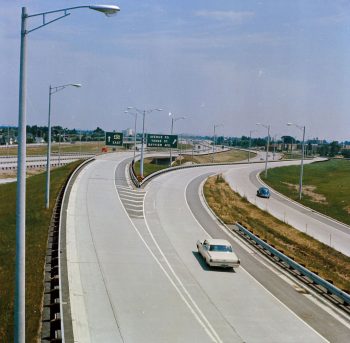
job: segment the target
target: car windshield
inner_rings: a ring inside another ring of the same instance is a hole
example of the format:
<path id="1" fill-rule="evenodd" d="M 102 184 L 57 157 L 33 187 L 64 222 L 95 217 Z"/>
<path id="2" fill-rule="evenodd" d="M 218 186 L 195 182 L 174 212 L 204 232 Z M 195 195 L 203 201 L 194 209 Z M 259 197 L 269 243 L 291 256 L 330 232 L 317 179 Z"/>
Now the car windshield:
<path id="1" fill-rule="evenodd" d="M 209 250 L 211 251 L 224 252 L 232 252 L 232 248 L 231 246 L 221 245 L 211 245 Z"/>

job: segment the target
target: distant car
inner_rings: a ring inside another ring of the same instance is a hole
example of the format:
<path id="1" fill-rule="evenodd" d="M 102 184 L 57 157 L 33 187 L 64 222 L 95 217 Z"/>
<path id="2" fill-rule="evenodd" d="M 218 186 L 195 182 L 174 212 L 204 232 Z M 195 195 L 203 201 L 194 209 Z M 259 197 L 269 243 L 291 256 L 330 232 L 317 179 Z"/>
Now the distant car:
<path id="1" fill-rule="evenodd" d="M 234 252 L 231 245 L 227 240 L 219 239 L 206 239 L 202 241 L 198 240 L 197 243 L 197 247 L 199 254 L 201 254 L 204 259 L 209 266 L 213 267 L 234 268 L 238 268 L 240 265 L 240 260 Z"/>
<path id="2" fill-rule="evenodd" d="M 268 188 L 264 187 L 260 187 L 257 191 L 257 196 L 259 197 L 266 198 L 270 198 L 270 192 Z"/>

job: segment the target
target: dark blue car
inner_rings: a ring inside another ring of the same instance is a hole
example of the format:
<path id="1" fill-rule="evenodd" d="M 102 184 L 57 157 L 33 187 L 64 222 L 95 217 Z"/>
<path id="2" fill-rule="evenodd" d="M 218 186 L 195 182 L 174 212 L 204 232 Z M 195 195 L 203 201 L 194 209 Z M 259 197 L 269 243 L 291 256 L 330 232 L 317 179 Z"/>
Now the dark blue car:
<path id="1" fill-rule="evenodd" d="M 259 197 L 266 198 L 270 198 L 270 192 L 268 188 L 264 187 L 260 187 L 257 191 L 257 196 Z"/>

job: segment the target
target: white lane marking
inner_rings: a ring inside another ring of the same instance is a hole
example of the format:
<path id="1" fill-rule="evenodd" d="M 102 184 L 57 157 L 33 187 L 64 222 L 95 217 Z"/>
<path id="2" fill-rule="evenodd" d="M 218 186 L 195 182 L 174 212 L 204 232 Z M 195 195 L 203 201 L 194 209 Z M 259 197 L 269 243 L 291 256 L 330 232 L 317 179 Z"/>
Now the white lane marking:
<path id="1" fill-rule="evenodd" d="M 280 300 L 275 296 L 257 280 L 246 270 L 241 266 L 239 267 L 254 281 L 259 285 L 279 303 L 298 319 L 303 323 L 309 328 L 326 342 L 330 343 L 330 341 L 329 341 L 325 338 L 318 332 L 302 319 L 294 312 L 289 308 Z M 210 237 L 209 233 L 206 231 L 198 221 L 194 215 L 187 201 L 186 195 L 186 191 L 188 186 L 193 180 L 192 178 L 187 184 L 185 188 L 184 196 L 186 204 L 188 207 L 194 219 L 195 219 L 202 229 Z M 222 225 L 218 225 L 223 232 L 227 235 L 229 236 L 226 230 L 227 229 L 220 226 Z M 208 213 L 210 213 L 206 206 L 204 208 L 206 209 Z M 204 183 L 204 180 L 201 184 L 201 187 Z"/>
<path id="2" fill-rule="evenodd" d="M 127 215 L 132 226 L 139 237 L 144 244 L 146 248 L 149 252 L 158 265 L 175 289 L 179 295 L 196 319 L 203 328 L 208 335 L 212 340 L 214 342 L 222 342 L 220 338 L 216 339 L 212 332 L 207 327 L 203 322 L 199 316 L 192 307 L 190 303 L 187 300 L 179 288 L 169 274 L 165 269 L 161 263 L 157 258 L 150 247 L 144 239 L 139 231 L 133 222 L 130 218 L 124 206 L 122 206 L 126 214 Z M 117 188 L 115 190 L 117 194 L 117 195 L 120 199 L 117 189 Z M 117 187 L 116 183 L 115 186 Z"/>
<path id="3" fill-rule="evenodd" d="M 142 203 L 139 202 L 139 203 L 134 204 L 136 203 L 126 203 L 125 206 L 128 207 L 135 207 L 139 208 L 142 207 Z"/>
<path id="4" fill-rule="evenodd" d="M 218 342 L 222 342 L 218 334 L 212 326 L 209 321 L 191 296 L 182 282 L 172 267 L 170 263 L 155 239 L 154 236 L 149 227 L 146 217 L 145 218 L 145 223 L 148 231 L 153 241 L 168 267 L 175 278 L 193 305 L 199 313 L 202 318 Z"/>
<path id="5" fill-rule="evenodd" d="M 126 189 L 122 189 L 119 187 L 118 186 L 118 191 L 121 193 L 132 194 L 139 195 L 143 196 L 145 193 L 146 192 L 137 191 L 129 189 L 127 191 Z"/>
<path id="6" fill-rule="evenodd" d="M 142 204 L 143 202 L 143 200 L 133 200 L 125 198 L 124 198 L 121 196 L 120 195 L 121 200 L 122 198 L 124 202 L 129 203 L 135 203 Z"/>
<path id="7" fill-rule="evenodd" d="M 132 188 L 120 185 L 117 185 L 118 190 L 119 189 L 122 189 L 130 191 L 134 190 Z"/>
<path id="8" fill-rule="evenodd" d="M 124 194 L 120 194 L 121 199 L 122 198 L 127 198 L 135 200 L 134 199 L 140 200 L 138 199 L 143 199 L 143 197 L 135 196 L 137 197 L 130 195 Z"/>
<path id="9" fill-rule="evenodd" d="M 128 209 L 129 211 L 136 212 L 142 212 L 143 214 L 143 209 Z"/>

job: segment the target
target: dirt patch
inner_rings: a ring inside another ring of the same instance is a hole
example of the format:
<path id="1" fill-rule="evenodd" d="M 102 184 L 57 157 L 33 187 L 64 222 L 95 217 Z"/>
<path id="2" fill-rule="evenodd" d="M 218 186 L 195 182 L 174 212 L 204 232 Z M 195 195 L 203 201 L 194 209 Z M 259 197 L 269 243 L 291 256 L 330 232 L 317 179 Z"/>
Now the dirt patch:
<path id="1" fill-rule="evenodd" d="M 344 210 L 349 214 L 350 214 L 350 206 L 346 206 L 345 208 L 344 206 Z"/>
<path id="2" fill-rule="evenodd" d="M 0 171 L 0 179 L 12 178 L 16 178 L 17 176 L 17 171 L 15 168 L 14 170 Z M 27 169 L 26 175 L 27 177 L 39 174 L 44 172 L 45 170 L 46 172 L 46 167 L 42 167 L 42 168 L 31 169 Z M 54 169 L 54 167 L 50 168 L 53 169 Z"/>
<path id="3" fill-rule="evenodd" d="M 313 202 L 324 204 L 328 204 L 326 197 L 323 195 L 315 192 L 316 188 L 316 186 L 309 185 L 305 185 L 304 187 L 303 185 L 303 194 L 308 196 L 312 202 Z M 289 183 L 285 182 L 281 182 L 286 185 L 291 189 L 298 191 L 299 189 L 299 185 Z"/>
<path id="4" fill-rule="evenodd" d="M 0 171 L 0 179 L 12 178 L 16 177 L 17 173 L 17 171 L 15 170 L 11 171 Z"/>

